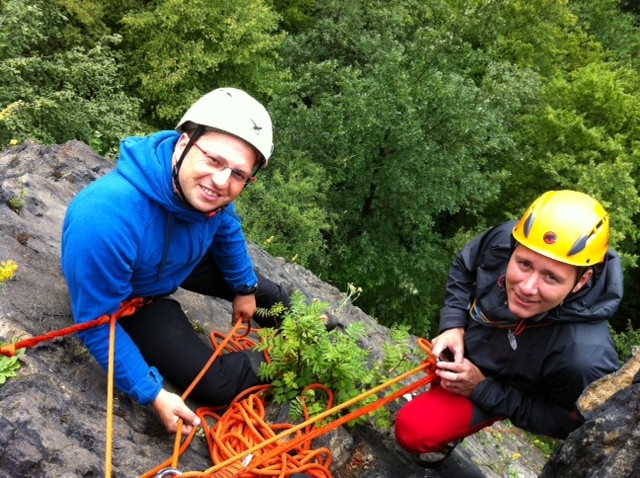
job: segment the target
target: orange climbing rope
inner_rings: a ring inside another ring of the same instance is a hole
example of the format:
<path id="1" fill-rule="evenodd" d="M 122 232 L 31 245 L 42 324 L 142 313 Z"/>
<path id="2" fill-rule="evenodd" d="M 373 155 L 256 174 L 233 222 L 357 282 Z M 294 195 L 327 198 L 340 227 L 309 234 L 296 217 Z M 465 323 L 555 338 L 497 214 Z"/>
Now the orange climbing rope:
<path id="1" fill-rule="evenodd" d="M 270 386 L 264 385 L 243 392 L 221 417 L 204 409 L 197 411 L 203 420 L 203 426 L 208 443 L 212 462 L 217 464 L 216 470 L 212 469 L 205 472 L 186 472 L 184 476 L 203 476 L 221 478 L 235 476 L 241 473 L 245 476 L 288 476 L 294 473 L 305 473 L 311 476 L 321 478 L 330 478 L 331 452 L 328 448 L 311 449 L 311 439 L 304 439 L 289 447 L 287 451 L 260 462 L 255 468 L 254 473 L 246 474 L 246 466 L 251 462 L 253 455 L 242 453 L 248 450 L 263 451 L 275 448 L 283 434 L 277 435 L 280 430 L 287 432 L 294 427 L 289 423 L 271 425 L 267 423 L 264 397 Z M 295 439 L 304 438 L 304 433 L 311 432 L 311 426 L 306 426 L 305 430 L 289 431 Z M 217 422 L 214 427 L 208 427 L 207 418 L 215 418 Z M 271 448 L 266 447 L 268 443 L 272 443 Z"/>
<path id="2" fill-rule="evenodd" d="M 310 444 L 312 440 L 355 419 L 367 414 L 397 399 L 407 393 L 427 385 L 435 379 L 435 360 L 429 360 L 416 368 L 391 380 L 344 403 L 312 418 L 301 424 L 308 430 L 305 434 L 288 441 L 282 442 L 276 447 L 251 462 L 242 470 L 242 474 L 231 476 L 250 476 L 249 472 L 276 456 L 280 455 L 286 455 L 290 449 L 299 444 L 306 442 Z M 310 424 L 314 424 L 321 420 L 361 401 L 365 398 L 378 392 L 421 371 L 428 371 L 427 375 L 421 379 L 390 394 L 374 402 L 341 416 L 335 420 L 321 427 L 308 428 Z"/>
<path id="3" fill-rule="evenodd" d="M 246 390 L 233 401 L 222 415 L 217 414 L 224 408 L 201 408 L 195 411 L 200 418 L 209 447 L 213 467 L 201 472 L 193 471 L 180 474 L 185 477 L 230 478 L 285 477 L 295 473 L 305 473 L 315 478 L 330 478 L 331 452 L 326 448 L 311 449 L 312 442 L 315 438 L 359 417 L 371 412 L 410 392 L 426 385 L 435 379 L 435 359 L 431 353 L 431 344 L 423 338 L 418 340 L 419 345 L 430 357 L 417 367 L 334 408 L 332 392 L 321 385 L 317 384 L 307 388 L 322 388 L 328 395 L 327 411 L 310 418 L 305 406 L 305 422 L 297 424 L 267 424 L 264 397 L 271 386 L 265 385 Z M 111 477 L 113 421 L 113 363 L 115 352 L 115 326 L 117 319 L 130 315 L 148 301 L 144 299 L 134 299 L 122 303 L 120 310 L 111 316 L 105 315 L 95 320 L 0 347 L 0 354 L 13 356 L 17 349 L 35 346 L 41 342 L 108 323 L 110 327 L 107 411 L 107 447 L 105 461 L 105 477 Z M 215 351 L 205 366 L 181 397 L 186 398 L 219 355 L 226 351 L 234 352 L 253 348 L 256 344 L 246 336 L 253 330 L 239 320 L 227 336 L 214 332 L 210 336 Z M 375 394 L 422 371 L 426 372 L 426 376 L 374 402 L 345 414 L 318 428 L 317 423 L 350 407 Z M 188 447 L 198 429 L 194 427 L 181 445 L 181 429 L 183 424 L 179 421 L 172 458 L 141 476 L 145 478 L 156 476 L 159 471 L 169 465 L 175 469 L 178 463 L 178 458 Z M 215 426 L 210 426 L 206 420 L 216 420 Z"/>
<path id="4" fill-rule="evenodd" d="M 108 361 L 109 365 L 108 370 L 107 404 L 106 442 L 105 465 L 105 478 L 111 478 L 112 458 L 113 426 L 113 413 L 114 379 L 114 368 L 113 366 L 115 354 L 116 318 L 113 315 L 110 319 L 110 335 L 108 357 Z"/>
<path id="5" fill-rule="evenodd" d="M 421 338 L 418 345 L 430 355 L 428 359 L 416 368 L 335 407 L 332 392 L 321 385 L 313 385 L 308 388 L 323 388 L 329 397 L 326 411 L 310 418 L 305 410 L 306 421 L 298 425 L 284 424 L 268 425 L 265 420 L 265 405 L 262 398 L 270 387 L 266 385 L 247 390 L 238 396 L 229 406 L 226 412 L 221 416 L 212 409 L 202 408 L 195 411 L 201 419 L 210 451 L 210 456 L 214 466 L 203 472 L 193 471 L 180 474 L 184 477 L 228 478 L 235 477 L 250 478 L 268 476 L 283 477 L 303 472 L 315 478 L 330 478 L 331 451 L 325 448 L 312 449 L 311 444 L 314 439 L 348 422 L 373 411 L 410 392 L 426 385 L 435 379 L 435 358 L 431 357 L 431 343 Z M 321 427 L 315 427 L 316 423 L 358 403 L 370 396 L 375 394 L 422 371 L 428 372 L 426 376 L 372 403 L 348 413 Z M 142 476 L 148 478 L 169 462 Z M 211 428 L 206 419 L 215 419 L 217 423 Z M 180 453 L 186 448 L 185 443 Z M 195 434 L 194 430 L 188 440 Z"/>
<path id="6" fill-rule="evenodd" d="M 118 319 L 132 314 L 140 307 L 146 304 L 150 300 L 143 298 L 136 298 L 122 302 L 120 309 L 112 315 L 104 315 L 95 320 L 82 323 L 62 329 L 19 341 L 15 343 L 3 345 L 0 349 L 0 354 L 11 357 L 14 356 L 17 350 L 23 348 L 33 347 L 43 342 L 101 325 L 107 324 L 113 318 Z"/>
<path id="7" fill-rule="evenodd" d="M 220 355 L 225 351 L 239 351 L 254 347 L 256 343 L 245 337 L 253 330 L 239 319 L 236 323 L 230 333 L 225 336 L 215 331 L 210 334 L 211 341 L 214 347 L 214 352 L 208 361 L 186 390 L 182 393 L 181 398 L 185 400 L 208 370 L 216 359 Z M 172 458 L 159 465 L 141 476 L 146 477 L 154 476 L 160 470 L 170 465 L 173 468 L 177 468 L 179 456 L 184 452 L 190 443 L 196 431 L 195 427 L 183 444 L 180 444 L 181 440 L 182 418 L 177 423 L 177 429 Z M 218 338 L 222 338 L 222 342 L 218 343 Z M 245 329 L 243 333 L 238 333 L 243 329 Z"/>

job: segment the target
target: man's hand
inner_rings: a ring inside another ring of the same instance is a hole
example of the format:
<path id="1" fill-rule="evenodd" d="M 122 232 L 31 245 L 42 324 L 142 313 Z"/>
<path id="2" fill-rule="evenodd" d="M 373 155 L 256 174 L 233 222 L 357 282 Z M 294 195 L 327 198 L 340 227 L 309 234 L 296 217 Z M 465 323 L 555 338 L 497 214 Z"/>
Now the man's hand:
<path id="1" fill-rule="evenodd" d="M 169 432 L 177 432 L 179 419 L 183 419 L 182 434 L 189 434 L 193 428 L 200 425 L 200 418 L 188 408 L 180 396 L 162 389 L 152 404 L 158 414 L 161 421 Z"/>
<path id="2" fill-rule="evenodd" d="M 479 383 L 486 378 L 480 370 L 472 362 L 467 359 L 463 359 L 461 363 L 440 361 L 437 364 L 436 374 L 440 377 L 440 384 L 445 390 L 467 397 L 469 397 Z"/>
<path id="3" fill-rule="evenodd" d="M 446 360 L 446 358 L 442 356 L 445 349 L 449 349 L 450 353 L 453 354 L 453 361 L 457 363 L 462 363 L 464 356 L 464 328 L 460 327 L 446 330 L 431 341 L 433 346 L 432 352 L 435 357 L 441 360 Z"/>
<path id="4" fill-rule="evenodd" d="M 251 294 L 252 295 L 236 295 L 232 304 L 233 309 L 232 318 L 232 324 L 235 325 L 239 319 L 248 324 L 249 324 L 257 308 L 256 303 L 255 295 Z"/>

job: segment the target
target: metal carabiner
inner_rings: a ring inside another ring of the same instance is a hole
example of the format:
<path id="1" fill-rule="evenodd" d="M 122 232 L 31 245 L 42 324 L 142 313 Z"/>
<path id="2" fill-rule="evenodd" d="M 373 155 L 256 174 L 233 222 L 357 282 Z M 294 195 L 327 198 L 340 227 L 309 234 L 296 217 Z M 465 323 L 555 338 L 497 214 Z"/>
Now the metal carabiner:
<path id="1" fill-rule="evenodd" d="M 153 477 L 156 478 L 170 478 L 176 476 L 182 475 L 182 473 L 180 470 L 173 468 L 169 467 L 161 470 Z"/>

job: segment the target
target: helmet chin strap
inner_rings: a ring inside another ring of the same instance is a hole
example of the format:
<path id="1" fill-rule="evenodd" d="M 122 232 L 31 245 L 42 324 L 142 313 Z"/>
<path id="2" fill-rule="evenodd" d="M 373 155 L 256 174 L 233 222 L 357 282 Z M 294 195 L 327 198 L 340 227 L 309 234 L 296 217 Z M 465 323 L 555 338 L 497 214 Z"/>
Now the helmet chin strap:
<path id="1" fill-rule="evenodd" d="M 198 125 L 190 137 L 180 157 L 176 162 L 172 169 L 172 181 L 178 196 L 183 202 L 193 210 L 197 210 L 188 201 L 181 186 L 179 176 L 180 169 L 186 156 L 193 145 L 202 135 L 205 131 L 205 126 L 201 125 Z M 255 171 L 252 175 L 255 176 L 260 169 L 262 164 L 264 163 L 264 159 L 258 151 L 256 151 L 256 155 L 261 159 Z M 214 215 L 220 208 L 207 212 L 208 215 Z M 248 182 L 243 185 L 243 191 L 249 183 Z"/>
<path id="2" fill-rule="evenodd" d="M 256 161 L 257 164 L 251 174 L 254 178 L 256 177 L 258 172 L 261 170 L 262 166 L 265 162 L 264 158 L 261 154 L 257 149 L 253 148 L 255 152 L 257 160 Z M 242 190 L 244 191 L 244 190 L 251 182 L 252 181 L 248 180 L 244 183 Z"/>
<path id="3" fill-rule="evenodd" d="M 196 210 L 188 201 L 181 186 L 179 176 L 180 169 L 185 158 L 192 146 L 204 132 L 206 128 L 202 125 L 198 125 L 190 137 L 188 142 L 178 160 L 172 169 L 172 180 L 175 188 L 180 199 L 192 209 Z"/>

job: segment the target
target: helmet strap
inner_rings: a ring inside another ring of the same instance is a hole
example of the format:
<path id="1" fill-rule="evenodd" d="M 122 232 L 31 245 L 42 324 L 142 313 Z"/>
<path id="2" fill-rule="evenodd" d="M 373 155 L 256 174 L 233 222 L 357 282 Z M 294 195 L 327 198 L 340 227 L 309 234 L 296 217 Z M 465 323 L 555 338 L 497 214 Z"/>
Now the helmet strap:
<path id="1" fill-rule="evenodd" d="M 205 129 L 204 125 L 198 125 L 194 131 L 191 135 L 188 142 L 183 151 L 180 157 L 172 169 L 172 178 L 174 186 L 180 198 L 184 202 L 193 209 L 195 209 L 188 201 L 184 193 L 180 183 L 179 176 L 180 169 L 183 162 L 187 154 L 191 148 L 193 144 L 204 133 Z"/>
<path id="2" fill-rule="evenodd" d="M 260 158 L 257 165 L 255 167 L 251 174 L 254 178 L 256 177 L 258 172 L 261 170 L 262 166 L 265 162 L 264 158 L 262 156 L 259 151 L 258 151 L 254 148 L 255 151 L 258 158 Z M 244 183 L 243 187 L 243 191 L 252 181 L 248 180 Z"/>

